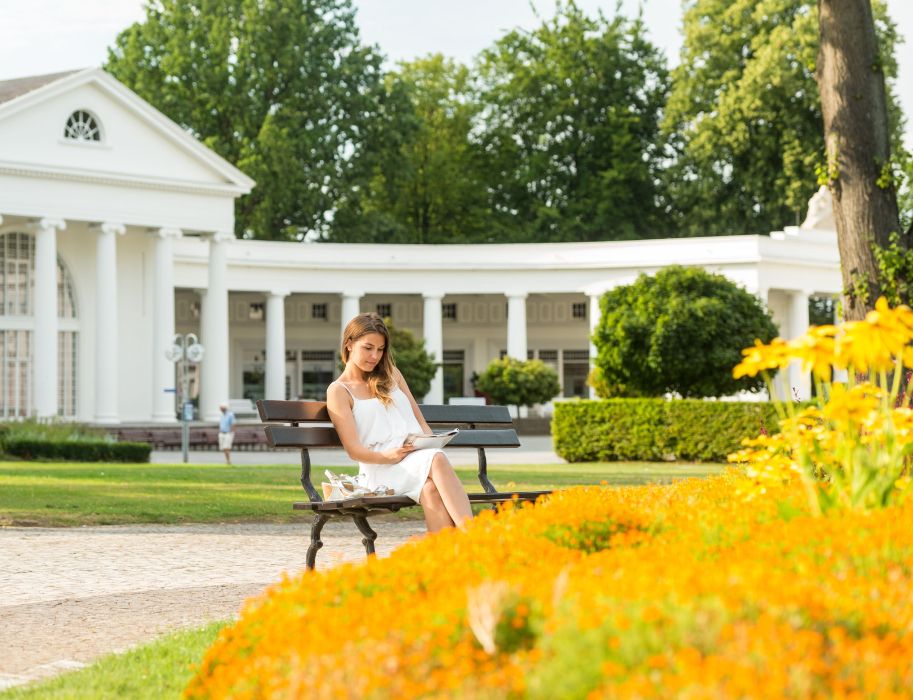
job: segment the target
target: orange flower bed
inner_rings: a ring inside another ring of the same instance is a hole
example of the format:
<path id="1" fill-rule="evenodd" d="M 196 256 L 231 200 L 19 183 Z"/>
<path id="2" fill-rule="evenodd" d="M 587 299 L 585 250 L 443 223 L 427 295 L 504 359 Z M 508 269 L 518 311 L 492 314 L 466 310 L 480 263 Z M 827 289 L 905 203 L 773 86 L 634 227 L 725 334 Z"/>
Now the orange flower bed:
<path id="1" fill-rule="evenodd" d="M 477 518 L 467 532 L 447 531 L 400 548 L 388 558 L 285 579 L 248 603 L 238 623 L 221 632 L 185 692 L 187 698 L 393 698 L 438 697 L 484 698 L 815 697 L 912 697 L 913 674 L 913 502 L 871 511 L 838 511 L 814 518 L 805 499 L 793 489 L 771 486 L 762 498 L 739 499 L 741 476 L 734 472 L 714 479 L 682 481 L 670 486 L 569 488 L 533 506 L 512 508 Z"/>

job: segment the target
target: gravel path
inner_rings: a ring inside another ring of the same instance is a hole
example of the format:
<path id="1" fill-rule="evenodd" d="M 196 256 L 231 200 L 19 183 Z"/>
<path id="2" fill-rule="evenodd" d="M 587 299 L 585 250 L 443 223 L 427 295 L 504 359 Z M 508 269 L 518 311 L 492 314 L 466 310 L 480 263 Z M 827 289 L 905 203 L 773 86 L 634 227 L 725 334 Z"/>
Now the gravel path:
<path id="1" fill-rule="evenodd" d="M 304 568 L 310 528 L 304 523 L 292 525 L 242 524 L 169 526 L 152 525 L 66 528 L 0 528 L 0 649 L 0 689 L 44 678 L 91 663 L 100 656 L 152 640 L 164 632 L 234 617 L 243 601 L 279 578 L 282 572 L 295 573 Z M 365 557 L 360 536 L 351 522 L 331 522 L 324 528 L 318 569 Z M 378 520 L 377 554 L 384 556 L 409 537 L 425 531 L 422 521 Z"/>

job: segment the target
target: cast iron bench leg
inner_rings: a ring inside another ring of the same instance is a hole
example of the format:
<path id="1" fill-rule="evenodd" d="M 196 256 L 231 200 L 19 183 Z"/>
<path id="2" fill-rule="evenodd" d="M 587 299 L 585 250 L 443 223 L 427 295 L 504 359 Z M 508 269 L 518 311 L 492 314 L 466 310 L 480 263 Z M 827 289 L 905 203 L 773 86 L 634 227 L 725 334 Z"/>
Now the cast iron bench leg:
<path id="1" fill-rule="evenodd" d="M 364 535 L 363 542 L 367 555 L 371 555 L 375 554 L 374 542 L 378 534 L 372 530 L 365 516 L 363 515 L 352 515 L 353 519 L 358 530 Z"/>
<path id="2" fill-rule="evenodd" d="M 329 517 L 323 514 L 316 514 L 312 525 L 311 534 L 311 542 L 307 551 L 306 562 L 307 569 L 315 570 L 315 564 L 317 552 L 323 545 L 320 537 L 322 529 Z"/>

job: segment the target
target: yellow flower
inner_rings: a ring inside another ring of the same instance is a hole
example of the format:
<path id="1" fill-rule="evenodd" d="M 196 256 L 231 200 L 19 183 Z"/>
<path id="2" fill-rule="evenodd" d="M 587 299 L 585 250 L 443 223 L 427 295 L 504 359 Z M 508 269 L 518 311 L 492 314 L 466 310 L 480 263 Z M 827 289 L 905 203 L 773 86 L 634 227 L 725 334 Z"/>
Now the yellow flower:
<path id="1" fill-rule="evenodd" d="M 845 323 L 842 327 L 843 333 L 838 337 L 836 347 L 836 356 L 838 364 L 844 367 L 851 366 L 858 371 L 865 372 L 871 369 L 878 371 L 891 369 L 895 362 L 895 358 L 902 355 L 913 338 L 913 313 L 907 306 L 900 306 L 894 309 L 888 308 L 886 299 L 882 296 L 876 303 L 876 308 L 867 314 L 865 320 Z"/>
<path id="2" fill-rule="evenodd" d="M 881 390 L 871 383 L 865 382 L 850 389 L 839 383 L 832 386 L 829 398 L 822 411 L 826 419 L 840 423 L 854 423 L 859 424 L 868 420 L 872 413 L 878 410 Z"/>
<path id="3" fill-rule="evenodd" d="M 832 367 L 836 359 L 835 352 L 837 328 L 833 325 L 825 325 L 810 328 L 806 334 L 789 342 L 790 355 L 794 358 L 801 360 L 804 371 L 813 371 L 817 377 L 823 380 L 830 380 L 832 375 Z"/>
<path id="4" fill-rule="evenodd" d="M 733 370 L 733 375 L 736 379 L 746 376 L 754 376 L 763 371 L 771 369 L 780 369 L 787 366 L 790 361 L 789 346 L 783 339 L 775 338 L 771 343 L 766 345 L 756 338 L 754 347 L 747 348 L 742 351 L 744 358 Z"/>

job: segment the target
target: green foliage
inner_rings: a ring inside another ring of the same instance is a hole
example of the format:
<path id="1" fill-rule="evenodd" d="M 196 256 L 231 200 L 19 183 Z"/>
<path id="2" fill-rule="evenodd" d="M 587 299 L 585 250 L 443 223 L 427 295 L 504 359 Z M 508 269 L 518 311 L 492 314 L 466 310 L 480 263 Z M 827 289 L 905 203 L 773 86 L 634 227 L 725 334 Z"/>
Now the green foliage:
<path id="1" fill-rule="evenodd" d="M 777 335 L 777 328 L 758 299 L 721 275 L 708 273 L 701 269 L 670 266 L 653 276 L 641 275 L 633 284 L 616 288 L 606 293 L 600 301 L 601 316 L 593 337 L 598 352 L 596 363 L 608 395 L 661 396 L 672 391 L 683 397 L 725 396 L 744 390 L 755 391 L 764 384 L 759 378 L 733 379 L 732 368 L 741 360 L 741 350 L 759 339 L 767 343 Z"/>
<path id="2" fill-rule="evenodd" d="M 877 244 L 872 243 L 872 249 L 879 272 L 879 281 L 881 291 L 887 299 L 890 306 L 905 304 L 909 305 L 913 299 L 913 249 L 904 241 L 898 232 L 890 233 L 888 246 L 882 247 Z M 906 234 L 906 239 L 911 234 Z"/>
<path id="3" fill-rule="evenodd" d="M 419 401 L 430 389 L 432 380 L 437 370 L 438 365 L 434 362 L 434 357 L 425 350 L 425 339 L 417 339 L 410 331 L 395 327 L 389 317 L 385 322 L 389 332 L 392 357 L 414 396 Z"/>
<path id="4" fill-rule="evenodd" d="M 112 442 L 104 440 L 53 440 L 23 437 L 6 437 L 2 443 L 3 454 L 27 460 L 57 460 L 83 462 L 149 462 L 151 447 L 148 443 L 128 442 Z"/>
<path id="5" fill-rule="evenodd" d="M 80 424 L 51 421 L 28 420 L 0 424 L 0 450 L 3 454 L 28 460 L 58 460 L 82 462 L 149 462 L 152 447 L 146 443 L 116 442 L 104 431 Z"/>
<path id="6" fill-rule="evenodd" d="M 384 126 L 372 137 L 359 165 L 361 184 L 343 193 L 327 237 L 336 242 L 443 243 L 495 241 L 479 147 L 470 136 L 481 106 L 472 93 L 469 70 L 464 66 L 439 54 L 399 64 L 399 70 L 387 74 L 380 118 Z"/>
<path id="7" fill-rule="evenodd" d="M 560 385 L 557 374 L 552 368 L 539 360 L 523 361 L 508 357 L 492 361 L 478 379 L 475 387 L 481 392 L 488 395 L 494 403 L 518 406 L 531 406 L 549 401 L 560 392 Z"/>
<path id="8" fill-rule="evenodd" d="M 381 90 L 380 57 L 373 49 L 361 45 L 350 0 L 158 0 L 145 3 L 146 18 L 122 31 L 109 53 L 106 70 L 258 182 L 252 193 L 240 199 L 236 211 L 237 233 L 260 238 L 294 239 L 308 232 L 322 229 L 362 150 L 369 125 L 375 122 Z"/>
<path id="9" fill-rule="evenodd" d="M 685 4 L 684 39 L 680 65 L 672 72 L 673 87 L 666 107 L 663 129 L 676 156 L 674 165 L 664 173 L 673 207 L 675 225 L 683 235 L 766 233 L 796 221 L 816 188 L 816 175 L 828 183 L 840 177 L 835 162 L 822 165 L 824 146 L 821 110 L 815 72 L 819 42 L 816 0 L 690 0 Z M 898 100 L 891 92 L 891 79 L 896 78 L 897 68 L 894 53 L 898 38 L 895 25 L 887 18 L 884 2 L 872 2 L 883 67 L 888 83 L 892 139 L 897 153 L 902 139 L 902 120 Z"/>
<path id="10" fill-rule="evenodd" d="M 629 239 L 664 235 L 659 213 L 656 171 L 661 157 L 658 120 L 667 92 L 667 73 L 661 52 L 647 40 L 643 23 L 620 17 L 587 17 L 572 1 L 558 0 L 554 17 L 531 31 L 511 30 L 480 56 L 480 99 L 486 108 L 481 133 L 493 210 L 515 227 L 511 240 L 546 241 Z"/>
<path id="11" fill-rule="evenodd" d="M 760 432 L 778 432 L 777 414 L 773 405 L 767 402 L 746 402 L 646 399 L 609 399 L 597 401 L 584 400 L 556 403 L 552 426 L 552 431 L 556 452 L 569 462 L 593 461 L 678 459 L 708 461 L 725 461 L 727 455 L 737 450 L 743 438 L 756 436 Z"/>

